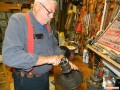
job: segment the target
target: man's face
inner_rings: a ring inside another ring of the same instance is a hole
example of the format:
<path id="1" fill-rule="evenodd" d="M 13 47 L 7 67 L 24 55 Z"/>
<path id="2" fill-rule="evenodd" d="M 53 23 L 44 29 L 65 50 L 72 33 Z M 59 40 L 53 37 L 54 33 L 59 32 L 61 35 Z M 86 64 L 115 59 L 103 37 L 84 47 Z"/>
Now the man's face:
<path id="1" fill-rule="evenodd" d="M 41 7 L 36 11 L 36 17 L 37 21 L 43 25 L 47 24 L 53 17 L 55 12 L 56 6 L 55 4 L 48 2 L 45 4 L 41 3 L 37 3 L 40 4 L 37 6 Z"/>

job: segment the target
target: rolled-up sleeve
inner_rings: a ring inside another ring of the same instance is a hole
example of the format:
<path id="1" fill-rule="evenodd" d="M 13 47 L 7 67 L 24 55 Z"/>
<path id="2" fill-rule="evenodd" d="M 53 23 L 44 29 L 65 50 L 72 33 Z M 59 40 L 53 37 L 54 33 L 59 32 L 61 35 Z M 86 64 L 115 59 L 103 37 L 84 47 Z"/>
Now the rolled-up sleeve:
<path id="1" fill-rule="evenodd" d="M 26 50 L 25 46 L 26 44 L 26 36 L 25 23 L 26 23 L 24 19 L 25 19 L 22 14 L 22 17 L 21 14 L 14 14 L 14 16 L 13 14 L 9 20 L 7 28 L 5 33 L 5 37 L 3 42 L 2 53 L 3 59 L 3 63 L 9 66 L 17 68 L 21 68 L 26 70 L 30 70 L 33 66 L 35 66 L 36 63 L 38 59 L 38 55 L 34 54 L 27 53 Z"/>

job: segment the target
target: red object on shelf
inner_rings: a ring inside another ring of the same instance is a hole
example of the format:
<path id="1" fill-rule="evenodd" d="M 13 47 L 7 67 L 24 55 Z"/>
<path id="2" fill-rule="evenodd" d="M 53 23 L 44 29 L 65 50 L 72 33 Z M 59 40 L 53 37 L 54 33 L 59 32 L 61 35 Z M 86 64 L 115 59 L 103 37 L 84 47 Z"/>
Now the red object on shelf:
<path id="1" fill-rule="evenodd" d="M 78 23 L 76 29 L 76 31 L 81 33 L 82 31 L 82 23 Z"/>

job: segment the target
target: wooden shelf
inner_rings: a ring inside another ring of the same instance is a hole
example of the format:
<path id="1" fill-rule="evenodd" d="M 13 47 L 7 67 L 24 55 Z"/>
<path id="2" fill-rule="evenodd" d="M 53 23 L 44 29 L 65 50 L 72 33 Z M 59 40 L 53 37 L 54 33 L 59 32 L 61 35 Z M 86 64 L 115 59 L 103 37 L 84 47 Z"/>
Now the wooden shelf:
<path id="1" fill-rule="evenodd" d="M 101 57 L 106 61 L 108 62 L 117 68 L 118 68 L 119 71 L 120 69 L 120 64 L 109 58 L 96 50 L 91 46 L 89 45 L 87 45 L 87 49 L 88 48 L 94 52 Z"/>
<path id="2" fill-rule="evenodd" d="M 6 83 L 6 81 L 1 81 L 3 82 L 0 82 L 1 83 Z"/>
<path id="3" fill-rule="evenodd" d="M 21 4 L 17 5 L 19 4 L 11 4 L 0 2 L 0 8 L 1 6 L 0 11 L 9 11 L 11 9 L 21 10 Z"/>

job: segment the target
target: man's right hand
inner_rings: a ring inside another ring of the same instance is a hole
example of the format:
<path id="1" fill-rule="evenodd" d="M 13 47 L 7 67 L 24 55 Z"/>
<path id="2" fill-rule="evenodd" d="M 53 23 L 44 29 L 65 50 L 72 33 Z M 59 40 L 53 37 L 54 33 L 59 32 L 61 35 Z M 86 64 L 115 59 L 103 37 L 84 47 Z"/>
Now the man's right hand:
<path id="1" fill-rule="evenodd" d="M 55 65 L 53 66 L 59 65 L 59 64 L 61 60 L 64 56 L 65 55 L 61 55 L 59 56 L 55 55 L 53 56 L 39 56 L 39 58 L 37 62 L 36 61 L 36 66 L 46 64 L 50 64 Z"/>

